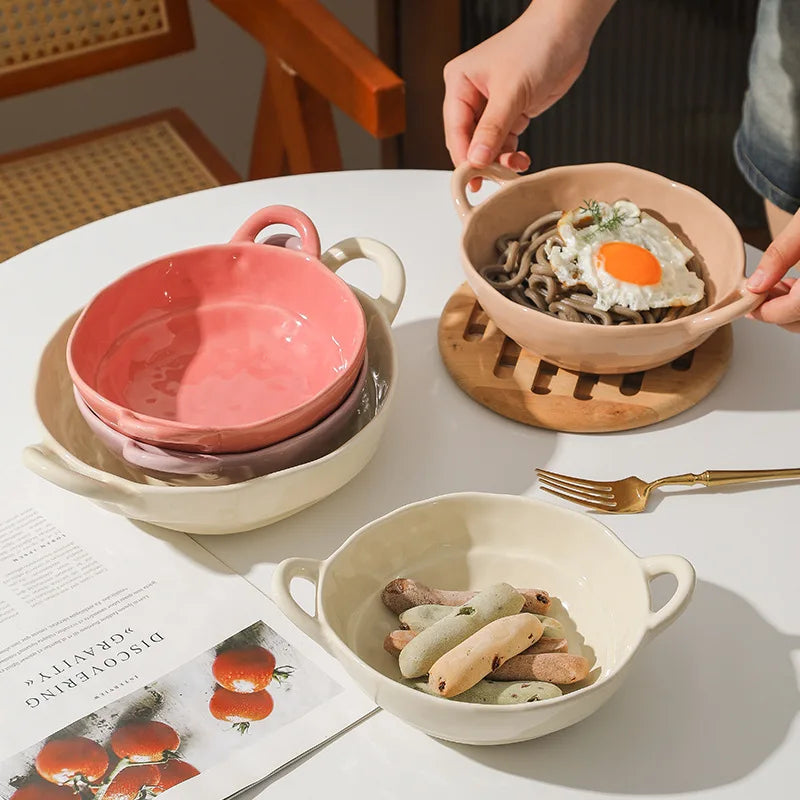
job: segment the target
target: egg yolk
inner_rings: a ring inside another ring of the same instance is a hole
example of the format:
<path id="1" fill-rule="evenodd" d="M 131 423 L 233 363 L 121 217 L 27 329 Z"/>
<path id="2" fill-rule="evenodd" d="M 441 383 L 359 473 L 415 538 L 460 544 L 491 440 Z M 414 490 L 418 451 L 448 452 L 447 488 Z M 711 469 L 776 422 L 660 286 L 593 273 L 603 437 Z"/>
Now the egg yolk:
<path id="1" fill-rule="evenodd" d="M 597 252 L 596 259 L 598 267 L 619 280 L 643 286 L 657 284 L 661 279 L 661 266 L 657 258 L 647 249 L 638 245 L 627 242 L 616 241 L 603 244 Z"/>

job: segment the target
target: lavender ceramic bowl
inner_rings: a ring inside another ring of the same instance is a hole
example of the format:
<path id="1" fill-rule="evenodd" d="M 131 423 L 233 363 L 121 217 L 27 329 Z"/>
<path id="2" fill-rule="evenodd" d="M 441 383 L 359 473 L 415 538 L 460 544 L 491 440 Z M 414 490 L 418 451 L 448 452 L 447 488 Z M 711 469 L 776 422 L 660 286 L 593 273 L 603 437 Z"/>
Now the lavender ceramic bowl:
<path id="1" fill-rule="evenodd" d="M 184 452 L 158 447 L 138 441 L 118 432 L 103 422 L 88 406 L 75 388 L 75 402 L 87 425 L 104 446 L 124 462 L 159 480 L 182 485 L 222 485 L 248 480 L 315 460 L 336 449 L 354 432 L 352 422 L 362 406 L 368 373 L 368 360 L 366 357 L 353 388 L 340 406 L 315 426 L 288 439 L 254 451 L 228 454 L 205 454 Z"/>

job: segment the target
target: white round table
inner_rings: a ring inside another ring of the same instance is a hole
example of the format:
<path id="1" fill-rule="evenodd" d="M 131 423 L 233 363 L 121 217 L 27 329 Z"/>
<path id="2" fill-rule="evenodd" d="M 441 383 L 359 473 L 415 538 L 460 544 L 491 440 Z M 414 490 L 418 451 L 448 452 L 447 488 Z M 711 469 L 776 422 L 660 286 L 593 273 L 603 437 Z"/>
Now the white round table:
<path id="1" fill-rule="evenodd" d="M 29 393 L 38 355 L 55 325 L 121 272 L 157 255 L 194 245 L 224 241 L 252 211 L 274 202 L 299 206 L 318 224 L 323 248 L 352 234 L 375 237 L 398 251 L 408 273 L 407 297 L 394 325 L 401 372 L 400 387 L 385 439 L 368 469 L 331 498 L 289 520 L 247 535 L 203 538 L 200 543 L 266 592 L 275 563 L 288 556 L 325 557 L 359 526 L 407 502 L 451 491 L 474 490 L 547 496 L 537 488 L 534 470 L 538 466 L 569 474 L 609 478 L 635 474 L 647 479 L 689 470 L 800 467 L 800 338 L 763 324 L 745 321 L 735 324 L 734 361 L 719 387 L 695 408 L 665 423 L 624 434 L 570 435 L 529 428 L 500 417 L 474 403 L 453 384 L 438 356 L 436 333 L 441 308 L 461 280 L 458 246 L 461 226 L 449 199 L 449 172 L 377 171 L 298 176 L 234 185 L 169 200 L 114 216 L 49 241 L 1 265 L 3 390 L 3 475 L 23 471 L 18 452 L 39 437 L 34 410 L 20 416 L 19 393 Z M 270 799 L 306 797 L 435 798 L 535 797 L 544 800 L 589 796 L 607 798 L 674 794 L 747 800 L 790 793 L 800 780 L 799 674 L 800 670 L 800 486 L 796 483 L 722 489 L 685 488 L 663 493 L 644 514 L 603 518 L 637 554 L 682 553 L 699 572 L 696 595 L 684 616 L 645 650 L 625 686 L 601 711 L 579 725 L 537 741 L 498 748 L 473 748 L 434 741 L 381 711 L 267 784 Z M 378 285 L 371 273 L 352 264 L 344 274 L 370 292 Z M 85 502 L 87 524 L 99 525 L 108 517 Z M 665 597 L 668 589 L 655 582 L 655 594 Z M 751 270 L 759 253 L 747 250 Z M 40 491 L 59 491 L 40 482 Z"/>

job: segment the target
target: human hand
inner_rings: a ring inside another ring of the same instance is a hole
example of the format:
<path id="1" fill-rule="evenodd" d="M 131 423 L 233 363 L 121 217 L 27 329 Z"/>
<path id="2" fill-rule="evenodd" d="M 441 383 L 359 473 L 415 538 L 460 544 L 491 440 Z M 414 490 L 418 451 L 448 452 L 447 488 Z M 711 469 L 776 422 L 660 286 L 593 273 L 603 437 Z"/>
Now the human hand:
<path id="1" fill-rule="evenodd" d="M 444 71 L 446 92 L 443 109 L 446 144 L 455 167 L 467 159 L 476 167 L 486 166 L 496 160 L 515 171 L 523 171 L 531 165 L 529 155 L 518 150 L 518 137 L 528 126 L 530 119 L 542 113 L 564 95 L 582 72 L 587 60 L 592 40 L 603 19 L 613 5 L 614 0 L 535 0 L 514 23 L 486 41 L 449 62 Z M 471 184 L 474 189 L 481 184 L 478 179 Z"/>
<path id="2" fill-rule="evenodd" d="M 787 272 L 800 261 L 800 211 L 798 211 L 783 231 L 778 235 L 765 252 L 756 270 L 747 282 L 747 288 L 754 292 L 767 294 L 766 300 L 749 316 L 754 319 L 778 325 L 791 332 L 800 333 L 800 280 L 785 277 Z"/>

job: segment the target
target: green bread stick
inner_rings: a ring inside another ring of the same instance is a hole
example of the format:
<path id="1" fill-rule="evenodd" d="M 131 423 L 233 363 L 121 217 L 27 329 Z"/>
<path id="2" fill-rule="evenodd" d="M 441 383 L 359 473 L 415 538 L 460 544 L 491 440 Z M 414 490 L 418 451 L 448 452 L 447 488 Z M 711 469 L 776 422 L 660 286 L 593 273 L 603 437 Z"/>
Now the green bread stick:
<path id="1" fill-rule="evenodd" d="M 553 684 L 540 681 L 498 682 L 484 679 L 469 689 L 456 696 L 448 699 L 456 701 L 482 704 L 499 705 L 517 704 L 552 699 L 562 695 L 561 689 Z M 406 685 L 430 695 L 440 697 L 430 685 L 426 679 L 405 681 Z"/>
<path id="2" fill-rule="evenodd" d="M 404 647 L 399 656 L 399 665 L 404 678 L 415 678 L 426 674 L 434 663 L 444 654 L 495 619 L 519 613 L 524 605 L 524 597 L 507 583 L 500 583 L 477 594 L 467 603 L 455 609 L 453 613 L 439 620 L 420 632 Z"/>
<path id="3" fill-rule="evenodd" d="M 399 615 L 399 619 L 402 625 L 415 633 L 419 633 L 428 628 L 435 623 L 446 617 L 452 616 L 458 611 L 458 607 L 454 607 L 434 604 L 427 604 L 410 608 Z"/>
<path id="4" fill-rule="evenodd" d="M 402 625 L 415 633 L 419 633 L 444 618 L 453 616 L 458 612 L 458 608 L 442 605 L 428 604 L 413 607 L 401 613 L 399 618 Z M 544 628 L 542 636 L 546 638 L 562 638 L 564 634 L 563 626 L 559 621 L 551 617 L 536 614 L 537 618 L 541 621 Z"/>

